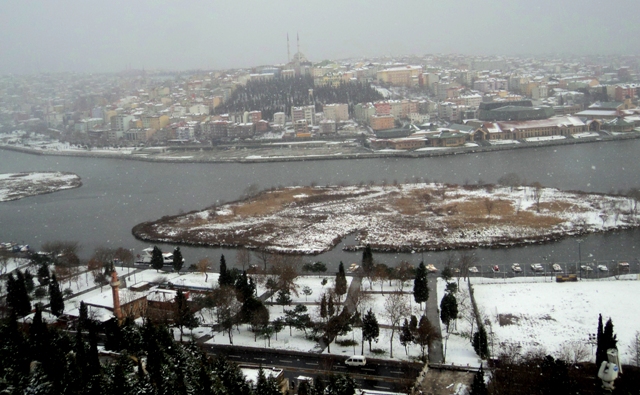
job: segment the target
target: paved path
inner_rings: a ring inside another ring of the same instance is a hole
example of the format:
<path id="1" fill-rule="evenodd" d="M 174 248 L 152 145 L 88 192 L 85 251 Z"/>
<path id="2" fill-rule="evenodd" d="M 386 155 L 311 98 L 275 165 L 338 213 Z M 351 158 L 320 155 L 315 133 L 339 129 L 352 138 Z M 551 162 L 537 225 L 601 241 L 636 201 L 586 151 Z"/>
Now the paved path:
<path id="1" fill-rule="evenodd" d="M 438 303 L 439 299 L 437 293 L 437 276 L 429 274 L 428 279 L 429 297 L 427 301 L 427 318 L 432 325 L 437 329 L 438 333 L 441 333 L 439 308 Z M 444 363 L 444 358 L 442 340 L 435 340 L 429 348 L 429 363 Z"/>

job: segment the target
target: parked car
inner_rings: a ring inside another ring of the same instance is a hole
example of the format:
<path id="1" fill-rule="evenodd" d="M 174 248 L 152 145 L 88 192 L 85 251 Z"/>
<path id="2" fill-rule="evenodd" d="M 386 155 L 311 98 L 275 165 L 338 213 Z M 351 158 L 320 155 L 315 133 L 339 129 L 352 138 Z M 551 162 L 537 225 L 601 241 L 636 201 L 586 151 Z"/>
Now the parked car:
<path id="1" fill-rule="evenodd" d="M 535 263 L 530 265 L 532 271 L 535 272 L 543 272 L 544 270 L 543 266 L 539 263 Z"/>
<path id="2" fill-rule="evenodd" d="M 555 272 L 561 272 L 563 271 L 562 267 L 558 264 L 553 264 L 552 266 L 552 270 Z"/>
<path id="3" fill-rule="evenodd" d="M 517 273 L 522 272 L 522 269 L 518 263 L 513 263 L 511 267 L 514 272 Z"/>
<path id="4" fill-rule="evenodd" d="M 469 272 L 474 273 L 478 273 L 479 271 L 477 267 L 473 266 L 471 267 L 469 267 Z"/>
<path id="5" fill-rule="evenodd" d="M 630 266 L 628 262 L 619 262 L 618 264 L 618 268 L 621 270 L 629 270 Z"/>
<path id="6" fill-rule="evenodd" d="M 428 264 L 426 267 L 426 270 L 431 273 L 433 273 L 437 272 L 437 268 L 432 264 Z"/>
<path id="7" fill-rule="evenodd" d="M 581 265 L 580 268 L 582 271 L 588 272 L 593 271 L 593 268 L 587 265 Z"/>
<path id="8" fill-rule="evenodd" d="M 608 267 L 605 265 L 602 264 L 597 266 L 598 270 L 602 272 L 608 272 Z"/>
<path id="9" fill-rule="evenodd" d="M 499 272 L 500 270 L 499 271 L 499 267 L 498 265 L 494 265 L 492 268 L 493 271 L 495 272 Z"/>
<path id="10" fill-rule="evenodd" d="M 352 263 L 348 269 L 347 271 L 351 273 L 356 272 L 359 268 L 360 266 L 358 264 L 354 263 Z"/>

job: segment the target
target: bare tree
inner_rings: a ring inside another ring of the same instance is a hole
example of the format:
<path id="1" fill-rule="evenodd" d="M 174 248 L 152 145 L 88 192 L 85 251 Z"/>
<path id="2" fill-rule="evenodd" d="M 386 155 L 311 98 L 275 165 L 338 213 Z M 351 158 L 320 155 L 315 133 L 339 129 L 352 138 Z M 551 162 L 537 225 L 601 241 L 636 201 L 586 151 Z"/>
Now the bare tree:
<path id="1" fill-rule="evenodd" d="M 628 351 L 630 356 L 630 364 L 640 368 L 640 331 L 636 331 L 633 336 L 632 340 L 628 347 Z"/>
<path id="2" fill-rule="evenodd" d="M 402 292 L 407 282 L 413 279 L 415 275 L 415 270 L 413 266 L 406 261 L 402 260 L 398 266 L 395 271 L 395 276 L 398 285 L 398 289 Z"/>
<path id="3" fill-rule="evenodd" d="M 299 256 L 279 254 L 271 256 L 273 261 L 271 273 L 275 275 L 277 279 L 278 289 L 287 291 L 295 296 L 299 296 L 298 290 L 299 286 L 295 281 L 298 276 L 298 271 L 302 263 L 302 258 Z"/>
<path id="4" fill-rule="evenodd" d="M 268 253 L 265 249 L 261 248 L 254 251 L 253 250 L 253 254 L 256 259 L 263 264 L 263 268 L 265 272 L 267 271 L 267 267 L 268 265 L 271 261 L 272 254 Z"/>
<path id="5" fill-rule="evenodd" d="M 491 215 L 491 213 L 495 206 L 495 202 L 493 199 L 489 198 L 485 198 L 483 201 L 484 206 L 487 212 L 488 217 L 492 216 Z"/>
<path id="6" fill-rule="evenodd" d="M 393 339 L 395 335 L 395 331 L 402 319 L 403 319 L 410 315 L 409 301 L 405 295 L 400 293 L 392 293 L 387 296 L 384 306 L 385 314 L 388 320 L 388 324 L 391 325 L 392 330 L 390 340 L 390 357 L 393 358 Z"/>
<path id="7" fill-rule="evenodd" d="M 581 341 L 572 341 L 568 342 L 564 342 L 560 347 L 559 354 L 560 358 L 561 359 L 568 363 L 573 364 L 577 364 L 581 362 L 586 362 L 590 360 L 591 352 L 588 345 Z"/>
<path id="8" fill-rule="evenodd" d="M 506 186 L 510 188 L 510 191 L 513 191 L 515 187 L 522 185 L 522 182 L 519 176 L 515 173 L 508 173 L 503 176 L 499 178 L 497 182 L 498 182 L 499 185 Z"/>
<path id="9" fill-rule="evenodd" d="M 132 252 L 130 250 L 120 247 L 115 250 L 114 254 L 114 258 L 119 260 L 124 264 L 129 265 L 133 264 L 134 260 L 134 256 Z"/>
<path id="10" fill-rule="evenodd" d="M 458 253 L 458 263 L 460 274 L 465 280 L 468 276 L 469 271 L 470 267 L 476 265 L 478 261 L 478 258 L 474 251 L 464 250 Z M 458 282 L 458 289 L 459 287 L 459 280 Z M 459 275 L 458 281 L 460 277 Z"/>
<path id="11" fill-rule="evenodd" d="M 536 205 L 536 210 L 539 214 L 540 210 L 540 201 L 543 194 L 543 189 L 542 185 L 538 182 L 534 182 L 531 186 L 533 188 L 532 191 L 532 196 L 534 201 Z"/>
<path id="12" fill-rule="evenodd" d="M 49 253 L 51 256 L 55 265 L 76 266 L 80 264 L 78 253 L 80 246 L 78 242 L 72 241 L 55 241 L 44 243 L 41 248 L 43 251 Z"/>
<path id="13" fill-rule="evenodd" d="M 236 265 L 241 266 L 243 271 L 244 271 L 250 266 L 251 262 L 251 255 L 249 251 L 245 248 L 241 248 L 237 250 L 236 255 Z"/>
<path id="14" fill-rule="evenodd" d="M 208 282 L 208 270 L 210 269 L 211 265 L 211 264 L 208 258 L 202 258 L 204 259 L 200 259 L 196 265 L 196 268 L 198 272 L 205 275 L 205 282 Z"/>

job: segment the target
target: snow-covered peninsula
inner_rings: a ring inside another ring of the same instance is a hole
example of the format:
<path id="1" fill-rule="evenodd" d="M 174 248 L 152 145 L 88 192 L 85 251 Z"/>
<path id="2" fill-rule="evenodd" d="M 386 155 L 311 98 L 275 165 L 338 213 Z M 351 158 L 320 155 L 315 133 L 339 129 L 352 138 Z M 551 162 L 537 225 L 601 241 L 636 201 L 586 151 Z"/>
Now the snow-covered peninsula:
<path id="1" fill-rule="evenodd" d="M 16 200 L 31 196 L 42 194 L 55 192 L 61 190 L 80 187 L 82 184 L 80 177 L 74 173 L 54 172 L 25 172 L 23 173 L 8 173 L 0 174 L 0 202 L 5 201 Z"/>

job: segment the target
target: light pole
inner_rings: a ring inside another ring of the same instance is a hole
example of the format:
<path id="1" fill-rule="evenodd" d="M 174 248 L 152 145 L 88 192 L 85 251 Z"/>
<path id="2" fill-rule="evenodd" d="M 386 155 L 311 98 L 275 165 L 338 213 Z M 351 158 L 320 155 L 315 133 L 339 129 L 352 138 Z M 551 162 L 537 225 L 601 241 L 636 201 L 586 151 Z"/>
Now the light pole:
<path id="1" fill-rule="evenodd" d="M 581 267 L 581 243 L 585 240 L 581 239 L 577 239 L 576 241 L 578 244 L 579 260 L 577 264 L 576 265 L 576 271 L 577 271 L 579 264 Z M 582 270 L 580 270 L 580 279 L 582 279 Z"/>

